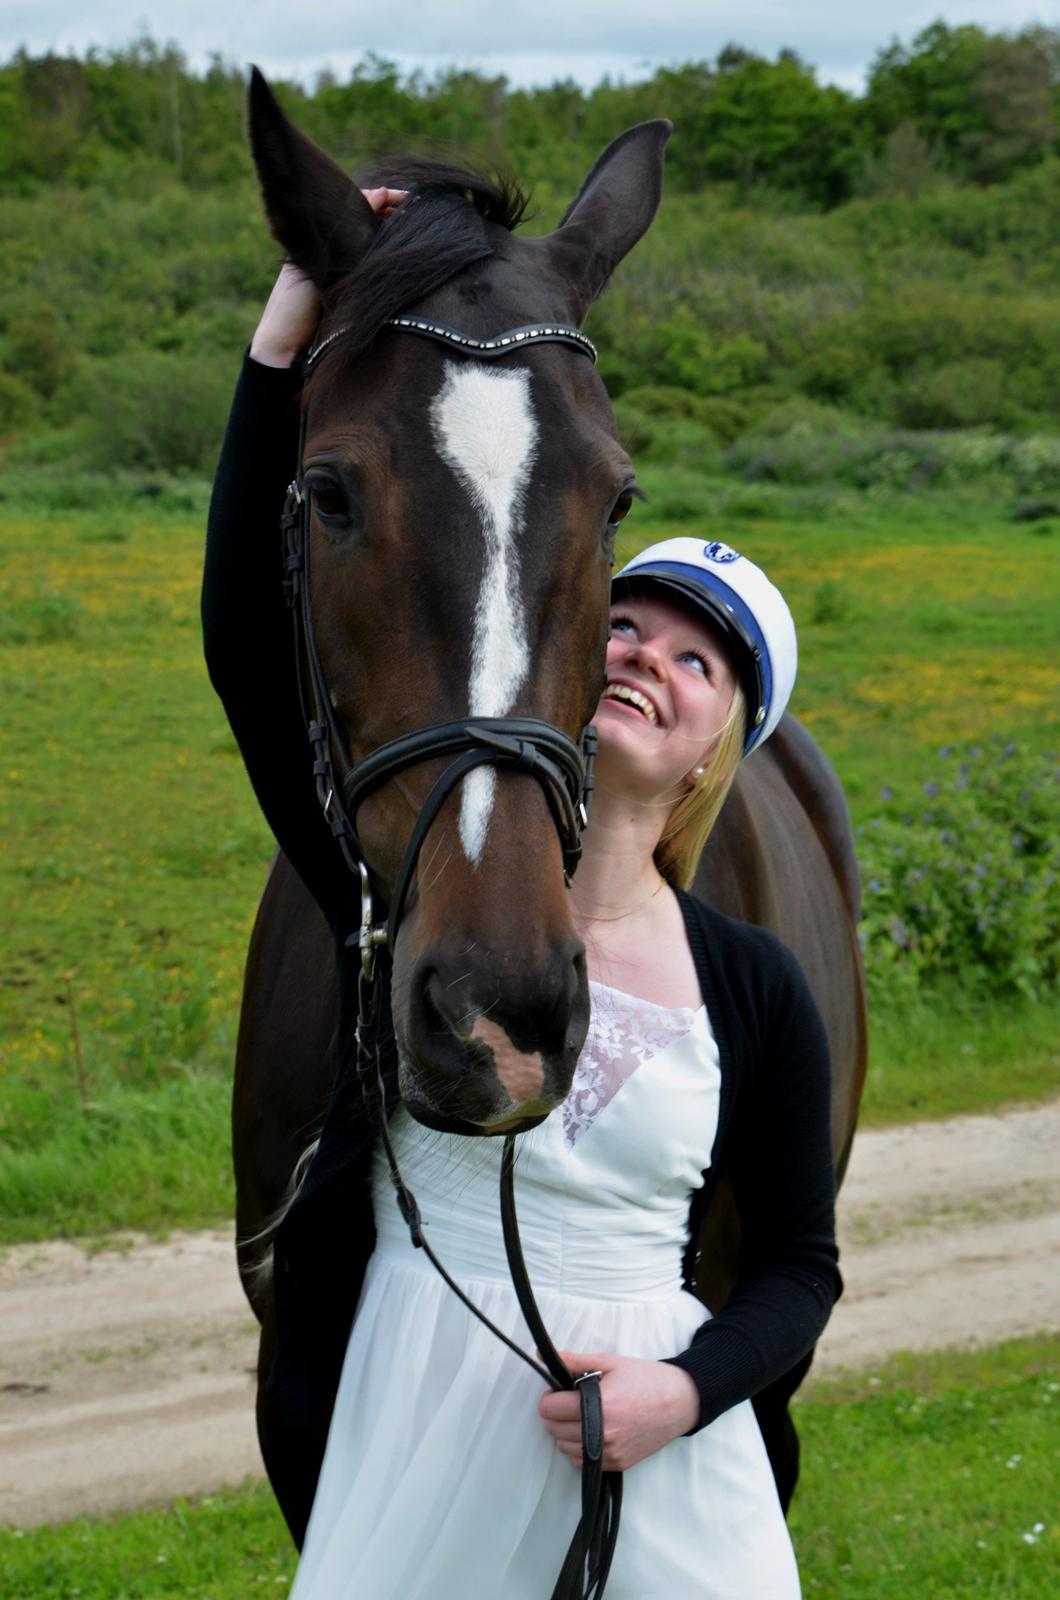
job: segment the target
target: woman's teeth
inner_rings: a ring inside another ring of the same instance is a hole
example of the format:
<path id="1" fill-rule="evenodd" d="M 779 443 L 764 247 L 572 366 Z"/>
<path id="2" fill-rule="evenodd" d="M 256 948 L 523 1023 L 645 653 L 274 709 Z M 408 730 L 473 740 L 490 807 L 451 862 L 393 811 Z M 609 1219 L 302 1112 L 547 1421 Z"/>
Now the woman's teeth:
<path id="1" fill-rule="evenodd" d="M 608 684 L 604 692 L 604 698 L 618 699 L 626 702 L 631 705 L 645 716 L 653 726 L 658 724 L 658 718 L 654 707 L 648 698 L 637 690 L 627 685 L 619 683 Z"/>

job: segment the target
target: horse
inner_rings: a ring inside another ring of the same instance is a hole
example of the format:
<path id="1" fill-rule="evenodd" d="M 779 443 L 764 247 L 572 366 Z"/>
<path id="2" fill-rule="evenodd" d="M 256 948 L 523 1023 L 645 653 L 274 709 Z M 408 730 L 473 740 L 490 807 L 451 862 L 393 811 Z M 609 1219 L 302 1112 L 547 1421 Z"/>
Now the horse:
<path id="1" fill-rule="evenodd" d="M 256 72 L 250 88 L 250 141 L 272 232 L 323 293 L 323 356 L 306 389 L 302 423 L 316 656 L 352 765 L 414 729 L 468 717 L 533 719 L 576 739 L 593 714 L 602 685 L 613 540 L 636 487 L 602 384 L 572 342 L 512 343 L 495 367 L 473 359 L 504 331 L 573 332 L 617 265 L 649 228 L 659 201 L 667 122 L 646 123 L 621 135 L 598 159 L 556 230 L 540 239 L 515 236 L 519 201 L 466 171 L 389 163 L 386 182 L 412 191 L 383 228 L 348 177 L 289 122 Z M 403 1099 L 425 1124 L 468 1135 L 531 1127 L 566 1097 L 589 1018 L 584 952 L 574 935 L 561 846 L 547 792 L 523 773 L 479 769 L 445 800 L 431 828 L 394 945 L 391 993 Z M 263 1393 L 274 1341 L 273 1284 L 261 1267 L 261 1237 L 290 1199 L 292 1178 L 334 1095 L 343 1042 L 334 928 L 281 850 L 272 864 L 249 946 L 232 1098 L 239 1272 L 262 1327 L 258 1428 L 270 1478 L 283 1444 Z M 827 1023 L 836 1067 L 834 1103 L 837 1163 L 849 1149 L 864 1068 L 864 1001 L 854 929 L 857 894 L 851 831 L 837 782 L 809 737 L 790 718 L 739 776 L 696 888 L 719 907 L 775 928 L 800 955 Z M 416 819 L 441 768 L 431 755 L 365 794 L 355 826 L 375 883 L 392 890 Z M 707 1220 L 698 1287 L 717 1306 L 734 1277 L 739 1235 L 722 1193 Z M 778 1481 L 793 1488 L 795 1467 L 784 1393 L 763 1422 Z M 457 330 L 465 351 L 455 357 L 451 340 L 402 336 L 427 329 Z M 315 1444 L 304 1456 L 311 1490 Z"/>

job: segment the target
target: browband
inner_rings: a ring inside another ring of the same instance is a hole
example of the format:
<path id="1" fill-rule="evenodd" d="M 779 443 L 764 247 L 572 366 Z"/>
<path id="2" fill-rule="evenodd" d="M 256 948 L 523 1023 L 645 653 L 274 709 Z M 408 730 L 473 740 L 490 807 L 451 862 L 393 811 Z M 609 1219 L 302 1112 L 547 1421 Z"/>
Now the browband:
<path id="1" fill-rule="evenodd" d="M 550 342 L 565 344 L 586 354 L 596 364 L 597 348 L 588 337 L 574 327 L 558 324 L 535 324 L 513 329 L 489 339 L 476 339 L 446 325 L 408 316 L 398 316 L 386 319 L 382 326 L 420 335 L 464 353 L 491 360 L 507 355 L 517 348 L 531 344 Z M 304 363 L 307 372 L 338 338 L 348 331 L 346 326 L 336 329 L 311 350 Z"/>

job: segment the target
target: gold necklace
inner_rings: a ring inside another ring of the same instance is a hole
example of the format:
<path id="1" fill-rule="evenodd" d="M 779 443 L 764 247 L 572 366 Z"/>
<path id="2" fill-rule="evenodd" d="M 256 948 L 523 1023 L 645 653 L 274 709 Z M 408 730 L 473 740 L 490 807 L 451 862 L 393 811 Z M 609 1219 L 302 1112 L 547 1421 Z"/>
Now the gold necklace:
<path id="1" fill-rule="evenodd" d="M 666 879 L 660 876 L 659 882 L 647 896 L 633 906 L 617 914 L 606 914 L 600 915 L 585 913 L 576 910 L 576 914 L 584 921 L 611 922 L 624 919 L 632 915 L 653 900 L 666 884 Z"/>

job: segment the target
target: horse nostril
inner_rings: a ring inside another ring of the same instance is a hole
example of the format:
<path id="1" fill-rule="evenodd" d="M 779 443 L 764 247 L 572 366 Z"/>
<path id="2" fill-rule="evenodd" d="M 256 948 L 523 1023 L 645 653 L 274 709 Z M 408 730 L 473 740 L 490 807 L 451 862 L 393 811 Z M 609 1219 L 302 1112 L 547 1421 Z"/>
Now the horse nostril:
<path id="1" fill-rule="evenodd" d="M 421 1007 L 424 1032 L 427 1037 L 450 1038 L 454 1031 L 444 1014 L 435 993 L 438 982 L 438 975 L 433 971 L 426 975 L 421 988 Z"/>
<path id="2" fill-rule="evenodd" d="M 422 954 L 409 973 L 404 1023 L 399 1032 L 402 1092 L 414 1115 L 433 1126 L 432 1117 L 482 1127 L 512 1114 L 517 1108 L 532 1107 L 526 1114 L 538 1119 L 566 1095 L 589 1017 L 582 948 L 577 941 L 562 938 L 525 960 L 509 959 L 499 977 L 492 959 L 478 964 L 465 946 L 454 952 L 437 945 Z"/>

